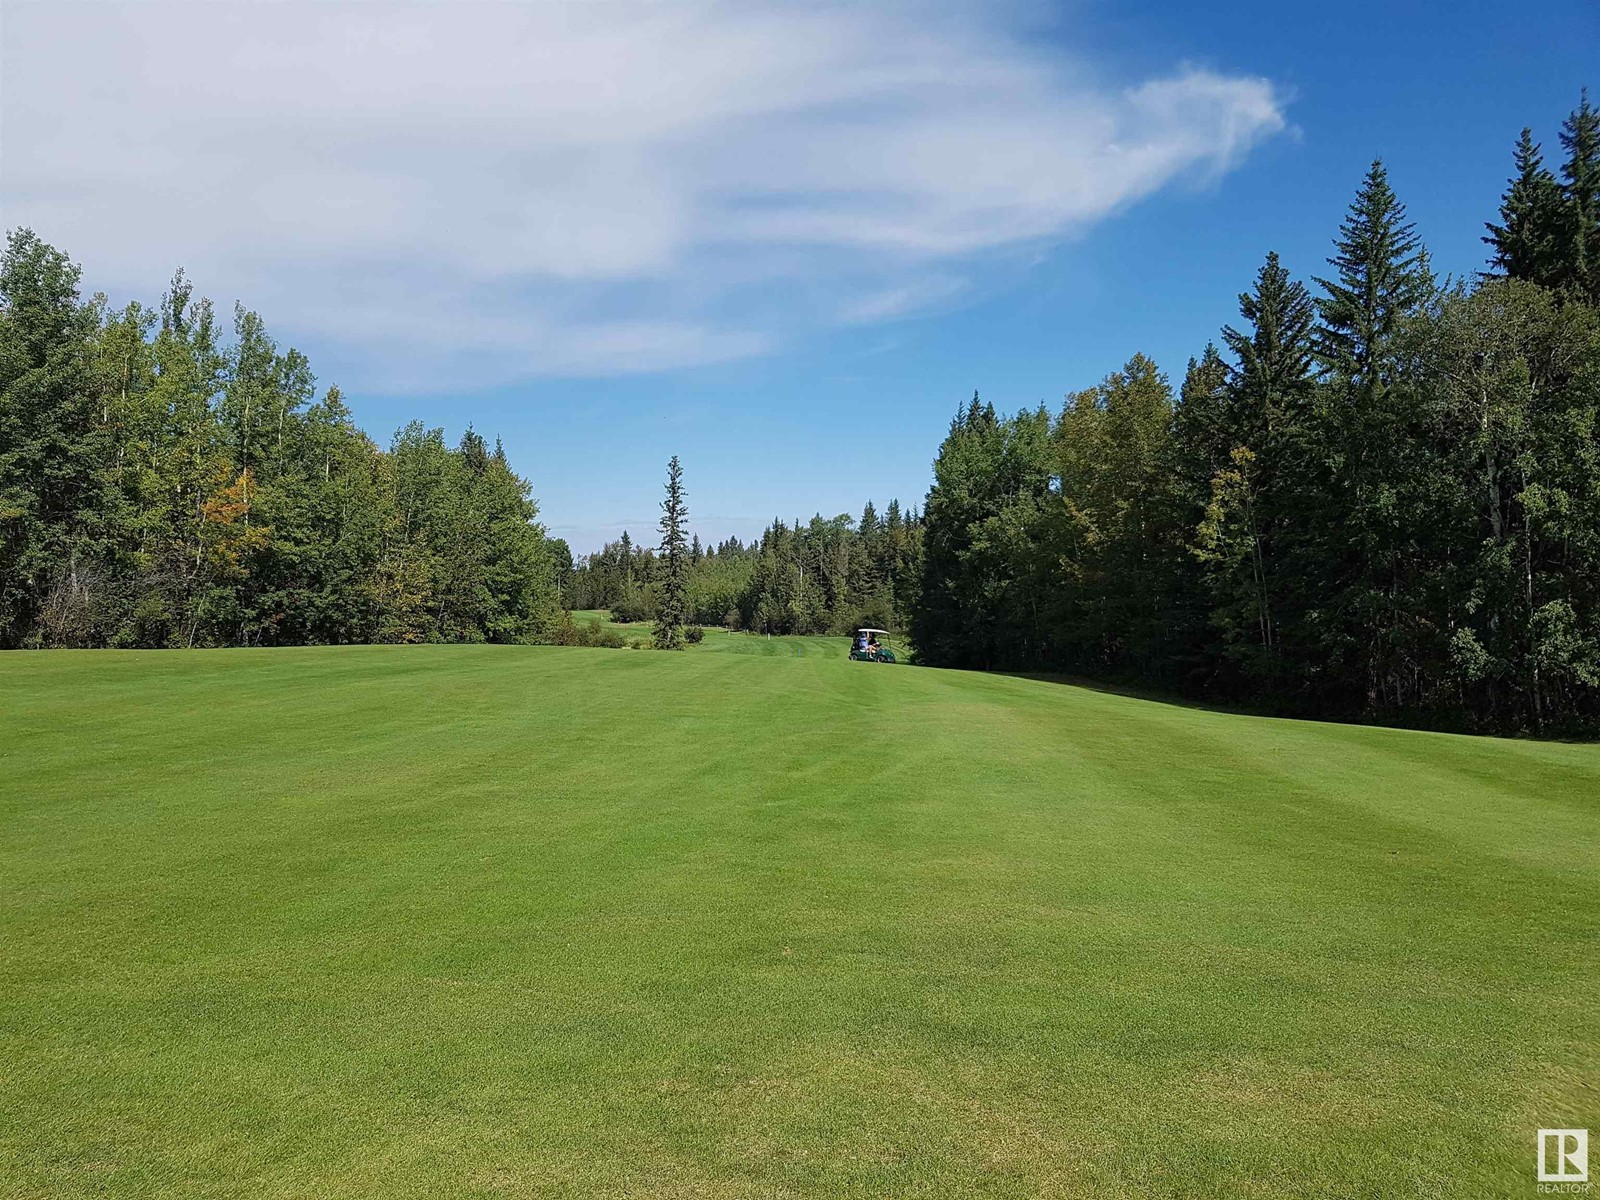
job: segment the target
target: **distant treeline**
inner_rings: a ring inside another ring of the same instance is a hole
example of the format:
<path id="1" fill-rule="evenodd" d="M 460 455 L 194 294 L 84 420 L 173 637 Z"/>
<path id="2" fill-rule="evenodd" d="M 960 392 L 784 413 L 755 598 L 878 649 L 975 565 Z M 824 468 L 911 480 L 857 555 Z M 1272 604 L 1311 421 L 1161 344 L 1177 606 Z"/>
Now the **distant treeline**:
<path id="1" fill-rule="evenodd" d="M 924 555 L 910 625 L 920 662 L 1125 679 L 1297 713 L 1491 730 L 1595 730 L 1600 720 L 1600 115 L 1585 97 L 1560 131 L 1564 160 L 1556 177 L 1525 130 L 1498 222 L 1489 225 L 1490 269 L 1478 280 L 1440 285 L 1380 163 L 1372 165 L 1339 232 L 1329 274 L 1309 291 L 1271 254 L 1238 304 L 1242 321 L 1191 361 L 1177 396 L 1154 364 L 1139 354 L 1097 386 L 1069 396 L 1063 409 L 1002 416 L 976 399 L 951 422 L 924 511 Z"/>
<path id="2" fill-rule="evenodd" d="M 78 267 L 25 229 L 11 234 L 0 272 L 0 646 L 170 647 L 362 642 L 554 640 L 567 635 L 555 574 L 558 547 L 546 542 L 527 483 L 513 472 L 501 450 L 470 431 L 451 449 L 439 431 L 410 424 L 382 451 L 356 427 L 336 388 L 317 398 L 308 362 L 295 350 L 279 351 L 256 314 L 237 307 L 226 346 L 209 300 L 196 300 L 181 271 L 156 309 L 136 303 L 111 311 L 102 297 L 80 299 Z"/>
<path id="3" fill-rule="evenodd" d="M 857 521 L 845 513 L 827 520 L 816 515 L 806 524 L 776 521 L 748 546 L 735 538 L 704 549 L 696 536 L 691 544 L 688 583 L 688 619 L 694 623 L 777 634 L 843 633 L 862 626 L 897 628 L 905 622 L 920 555 L 921 521 L 914 510 L 904 515 L 897 499 L 880 515 L 870 500 Z M 653 550 L 636 545 L 626 532 L 621 539 L 580 561 L 564 588 L 566 603 L 573 609 L 608 608 L 623 621 L 653 618 L 657 609 L 661 569 Z"/>

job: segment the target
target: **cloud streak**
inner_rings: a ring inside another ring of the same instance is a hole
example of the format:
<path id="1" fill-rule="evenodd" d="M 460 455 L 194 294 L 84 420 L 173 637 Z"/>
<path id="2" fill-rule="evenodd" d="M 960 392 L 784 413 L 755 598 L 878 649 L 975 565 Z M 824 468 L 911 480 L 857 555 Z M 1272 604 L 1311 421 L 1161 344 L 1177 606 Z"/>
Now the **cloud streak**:
<path id="1" fill-rule="evenodd" d="M 4 20 L 0 192 L 6 225 L 30 224 L 86 263 L 93 280 L 146 295 L 180 261 L 210 294 L 243 297 L 281 331 L 354 347 L 368 386 L 432 389 L 532 377 L 650 371 L 759 354 L 808 328 L 896 319 L 951 302 L 987 256 L 1080 231 L 1179 178 L 1217 176 L 1285 124 L 1280 99 L 1269 82 L 1187 68 L 1150 81 L 1106 80 L 1011 28 L 1005 6 L 938 7 L 670 3 L 290 3 L 118 4 L 12 2 Z"/>

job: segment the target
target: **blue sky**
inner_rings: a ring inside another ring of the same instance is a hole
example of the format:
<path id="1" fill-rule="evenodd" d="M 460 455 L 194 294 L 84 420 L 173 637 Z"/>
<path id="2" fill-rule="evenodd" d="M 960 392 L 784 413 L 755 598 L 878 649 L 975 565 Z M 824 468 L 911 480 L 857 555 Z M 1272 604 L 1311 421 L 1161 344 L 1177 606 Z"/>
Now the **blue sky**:
<path id="1" fill-rule="evenodd" d="M 381 440 L 407 419 L 497 435 L 534 486 L 549 527 L 583 553 L 626 528 L 649 534 L 667 456 L 683 457 L 693 523 L 703 537 L 750 536 L 771 518 L 858 511 L 865 498 L 919 504 L 950 414 L 976 389 L 1003 410 L 1059 400 L 1143 350 L 1175 376 L 1225 321 L 1267 249 L 1303 277 L 1319 272 L 1342 211 L 1370 158 L 1380 154 L 1443 273 L 1475 270 L 1519 128 L 1529 123 L 1555 159 L 1557 127 L 1585 82 L 1600 89 L 1600 5 L 1170 4 L 787 6 L 314 5 L 10 4 L 0 40 L 4 85 L 0 197 L 6 225 L 29 224 L 83 262 L 88 287 L 152 299 L 178 262 L 223 306 L 239 296 L 346 394 L 363 426 Z"/>

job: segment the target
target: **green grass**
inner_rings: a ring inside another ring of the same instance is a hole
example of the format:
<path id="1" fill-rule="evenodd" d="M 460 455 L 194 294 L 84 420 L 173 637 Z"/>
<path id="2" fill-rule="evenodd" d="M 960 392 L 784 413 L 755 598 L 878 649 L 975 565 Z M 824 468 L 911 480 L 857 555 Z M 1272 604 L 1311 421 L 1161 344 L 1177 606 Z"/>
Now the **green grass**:
<path id="1" fill-rule="evenodd" d="M 742 632 L 732 632 L 717 626 L 705 626 L 703 642 L 686 648 L 694 653 L 725 652 L 786 657 L 835 657 L 849 661 L 850 638 L 845 636 L 800 636 L 778 637 Z M 574 610 L 571 614 L 575 622 L 615 630 L 629 643 L 640 641 L 650 646 L 655 624 L 650 621 L 627 623 L 613 621 L 609 610 Z M 902 664 L 909 655 L 900 641 L 886 640 L 899 656 Z"/>
<path id="2" fill-rule="evenodd" d="M 1224 715 L 1033 680 L 847 663 L 838 638 L 796 644 L 722 633 L 693 654 L 494 647 L 5 655 L 0 666 L 0 1193 L 8 1196 L 505 1197 L 1322 1197 L 1534 1195 L 1534 1129 L 1600 1125 L 1600 747 L 1487 740 Z"/>
<path id="3" fill-rule="evenodd" d="M 654 623 L 650 621 L 624 623 L 613 620 L 609 610 L 573 610 L 571 615 L 575 623 L 595 626 L 616 631 L 626 640 L 642 640 L 648 643 L 652 636 Z"/>

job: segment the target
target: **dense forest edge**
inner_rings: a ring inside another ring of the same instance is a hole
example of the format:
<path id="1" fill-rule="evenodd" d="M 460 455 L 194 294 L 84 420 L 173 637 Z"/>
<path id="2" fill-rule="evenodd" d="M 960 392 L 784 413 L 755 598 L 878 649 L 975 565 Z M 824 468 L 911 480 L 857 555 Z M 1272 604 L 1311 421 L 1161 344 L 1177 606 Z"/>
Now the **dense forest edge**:
<path id="1" fill-rule="evenodd" d="M 258 314 L 236 305 L 229 331 L 180 270 L 155 307 L 81 298 L 79 267 L 26 229 L 10 233 L 0 276 L 0 648 L 245 646 L 374 642 L 603 643 L 571 610 L 608 608 L 621 620 L 654 620 L 657 644 L 674 649 L 709 624 L 768 633 L 839 633 L 863 624 L 905 630 L 925 665 L 1068 674 L 1301 715 L 1496 732 L 1595 733 L 1600 723 L 1600 115 L 1585 94 L 1560 128 L 1557 170 L 1524 129 L 1496 221 L 1487 223 L 1488 267 L 1472 279 L 1439 281 L 1380 160 L 1366 174 L 1337 234 L 1326 276 L 1302 282 L 1269 253 L 1220 339 L 1190 360 L 1179 387 L 1142 354 L 1063 404 L 1005 415 L 976 396 L 951 421 L 923 507 L 775 522 L 755 540 L 703 546 L 689 531 L 681 465 L 670 463 L 659 542 L 642 547 L 629 535 L 579 559 L 542 527 L 530 484 L 472 428 L 452 447 L 441 430 L 408 424 L 383 449 L 356 426 L 336 386 L 319 393 L 305 356 L 274 343 Z"/>

